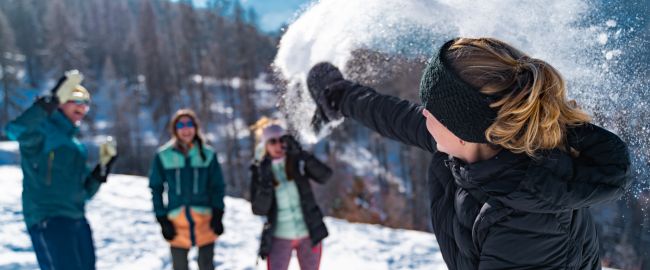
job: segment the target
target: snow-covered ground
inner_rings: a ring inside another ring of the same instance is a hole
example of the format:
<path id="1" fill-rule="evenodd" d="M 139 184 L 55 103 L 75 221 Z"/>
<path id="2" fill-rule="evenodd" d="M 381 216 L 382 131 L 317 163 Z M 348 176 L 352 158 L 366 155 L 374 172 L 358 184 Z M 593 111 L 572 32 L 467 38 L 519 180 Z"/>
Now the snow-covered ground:
<path id="1" fill-rule="evenodd" d="M 92 226 L 98 260 L 97 265 L 98 269 L 171 269 L 168 246 L 164 241 L 151 210 L 150 193 L 147 187 L 147 178 L 123 175 L 115 175 L 110 177 L 107 184 L 101 188 L 98 194 L 87 206 L 87 216 Z M 434 236 L 428 233 L 388 228 L 374 225 L 354 224 L 341 220 L 327 217 L 326 222 L 331 235 L 324 242 L 322 269 L 370 269 L 374 270 L 387 269 L 446 269 Z M 0 166 L 0 243 L 0 269 L 37 269 L 36 259 L 22 218 L 20 198 L 21 198 L 22 173 L 19 167 L 14 165 Z M 262 224 L 262 218 L 253 215 L 248 202 L 242 199 L 226 197 L 225 232 L 217 242 L 215 261 L 218 269 L 266 269 L 265 261 L 256 262 L 256 256 Z M 294 258 L 290 269 L 299 269 Z M 195 259 L 197 252 L 191 251 L 190 256 Z M 197 269 L 196 264 L 191 264 L 192 269 Z M 15 149 L 2 149 L 8 152 Z"/>
<path id="2" fill-rule="evenodd" d="M 19 159 L 19 155 L 17 154 L 19 150 L 19 146 L 16 142 L 8 141 L 0 141 L 0 165 L 7 164 L 19 164 L 20 160 Z"/>

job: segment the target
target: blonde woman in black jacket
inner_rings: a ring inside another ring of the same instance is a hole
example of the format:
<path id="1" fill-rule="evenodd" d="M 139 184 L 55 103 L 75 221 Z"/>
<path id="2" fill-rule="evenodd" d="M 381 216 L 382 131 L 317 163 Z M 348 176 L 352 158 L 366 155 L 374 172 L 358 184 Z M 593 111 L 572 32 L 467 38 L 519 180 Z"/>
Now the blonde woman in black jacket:
<path id="1" fill-rule="evenodd" d="M 308 86 L 319 98 L 319 111 L 327 119 L 343 116 L 354 119 L 385 136 L 430 151 L 433 157 L 428 172 L 432 226 L 448 269 L 600 269 L 598 234 L 588 207 L 620 198 L 630 185 L 630 161 L 625 143 L 615 134 L 589 123 L 589 116 L 567 99 L 564 81 L 557 70 L 544 61 L 530 57 L 502 41 L 489 38 L 458 38 L 445 43 L 424 70 L 420 88 L 422 106 L 390 96 L 379 94 L 372 89 L 343 79 L 337 68 L 327 63 L 317 65 L 310 71 Z"/>
<path id="2" fill-rule="evenodd" d="M 259 155 L 251 166 L 252 177 L 250 194 L 253 214 L 267 216 L 261 237 L 259 256 L 267 260 L 268 270 L 287 270 L 294 249 L 295 249 L 301 270 L 319 270 L 322 250 L 322 240 L 329 235 L 323 219 L 323 215 L 314 197 L 311 187 L 310 179 L 322 185 L 332 175 L 332 171 L 327 165 L 320 161 L 310 153 L 303 150 L 298 142 L 279 125 L 271 124 L 262 129 Z"/>

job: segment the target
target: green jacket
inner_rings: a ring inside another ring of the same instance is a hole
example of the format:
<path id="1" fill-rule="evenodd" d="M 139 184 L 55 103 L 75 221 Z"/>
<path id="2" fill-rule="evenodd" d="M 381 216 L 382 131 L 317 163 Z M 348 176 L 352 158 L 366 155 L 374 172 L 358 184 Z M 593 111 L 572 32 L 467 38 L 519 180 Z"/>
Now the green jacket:
<path id="1" fill-rule="evenodd" d="M 195 207 L 199 209 L 204 207 L 224 210 L 224 202 L 225 186 L 220 165 L 213 149 L 208 146 L 204 146 L 203 151 L 205 155 L 205 160 L 201 157 L 198 147 L 192 147 L 186 156 L 181 152 L 171 142 L 160 147 L 152 163 L 149 177 L 155 215 L 160 216 L 166 215 L 182 206 Z M 165 183 L 167 188 L 167 205 L 163 201 L 163 193 L 165 189 Z"/>
<path id="2" fill-rule="evenodd" d="M 86 200 L 90 199 L 98 190 L 101 183 L 90 176 L 90 171 L 86 164 L 87 158 L 87 149 L 75 138 L 78 128 L 57 109 L 49 115 L 45 110 L 38 105 L 34 104 L 21 115 L 7 125 L 6 132 L 9 138 L 19 142 L 23 175 L 23 212 L 27 226 L 30 227 L 50 217 L 59 217 L 80 218 L 84 217 L 84 208 Z"/>

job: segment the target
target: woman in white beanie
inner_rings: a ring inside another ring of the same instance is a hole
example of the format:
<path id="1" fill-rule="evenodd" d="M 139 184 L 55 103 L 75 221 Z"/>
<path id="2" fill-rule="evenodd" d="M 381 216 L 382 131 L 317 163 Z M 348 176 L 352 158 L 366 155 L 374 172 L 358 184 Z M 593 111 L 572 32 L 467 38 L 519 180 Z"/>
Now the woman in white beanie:
<path id="1" fill-rule="evenodd" d="M 259 254 L 260 258 L 267 259 L 268 270 L 287 270 L 293 249 L 295 248 L 301 269 L 319 269 L 322 248 L 322 240 L 329 234 L 323 220 L 323 215 L 315 200 L 310 184 L 309 178 L 321 184 L 325 182 L 331 175 L 332 171 L 329 167 L 309 153 L 303 150 L 300 145 L 292 136 L 287 134 L 284 128 L 277 124 L 270 124 L 262 129 L 261 139 L 255 160 L 251 166 L 252 177 L 251 186 L 251 197 L 253 214 L 266 216 L 267 220 L 263 229 Z"/>

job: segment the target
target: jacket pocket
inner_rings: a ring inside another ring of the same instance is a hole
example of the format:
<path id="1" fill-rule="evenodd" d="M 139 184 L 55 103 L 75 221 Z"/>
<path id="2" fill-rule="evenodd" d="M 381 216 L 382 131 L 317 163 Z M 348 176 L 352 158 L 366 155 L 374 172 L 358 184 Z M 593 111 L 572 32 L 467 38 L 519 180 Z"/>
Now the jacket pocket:
<path id="1" fill-rule="evenodd" d="M 260 185 L 257 190 L 253 201 L 252 202 L 252 210 L 255 215 L 267 215 L 270 211 L 270 210 L 273 205 L 273 201 L 274 191 L 272 187 L 268 187 L 266 186 Z"/>
<path id="2" fill-rule="evenodd" d="M 180 169 L 174 168 L 172 169 L 165 169 L 164 172 L 164 178 L 166 182 L 167 186 L 166 185 L 168 195 L 170 199 L 173 198 L 179 198 L 182 192 L 181 189 L 182 185 L 180 177 Z"/>

